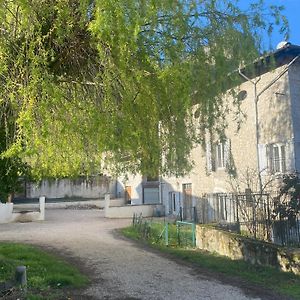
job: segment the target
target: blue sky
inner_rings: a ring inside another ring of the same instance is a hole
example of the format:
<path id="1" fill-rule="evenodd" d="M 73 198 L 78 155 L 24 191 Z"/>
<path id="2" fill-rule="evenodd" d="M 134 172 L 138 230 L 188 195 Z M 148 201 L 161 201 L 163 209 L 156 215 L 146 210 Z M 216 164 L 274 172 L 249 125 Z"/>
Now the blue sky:
<path id="1" fill-rule="evenodd" d="M 290 34 L 289 41 L 293 44 L 300 45 L 300 0 L 264 0 L 267 5 L 281 5 L 285 6 L 285 10 L 283 13 L 287 18 L 289 22 L 290 30 Z M 274 49 L 278 43 L 284 39 L 284 37 L 278 33 L 278 29 L 275 28 L 275 30 L 272 36 L 271 44 Z M 254 1 L 252 0 L 240 0 L 242 6 L 246 5 Z M 268 50 L 269 46 L 269 42 L 266 36 L 264 43 L 265 50 Z"/>

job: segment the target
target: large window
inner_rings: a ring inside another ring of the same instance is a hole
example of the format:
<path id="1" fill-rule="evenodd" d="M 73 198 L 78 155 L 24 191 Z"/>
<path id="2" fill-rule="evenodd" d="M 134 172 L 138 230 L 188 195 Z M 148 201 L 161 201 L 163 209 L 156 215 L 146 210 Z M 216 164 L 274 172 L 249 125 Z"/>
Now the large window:
<path id="1" fill-rule="evenodd" d="M 152 177 L 148 176 L 146 176 L 144 177 L 143 188 L 143 203 L 146 204 L 157 204 L 160 202 L 159 191 L 159 177 L 157 176 Z"/>
<path id="2" fill-rule="evenodd" d="M 144 187 L 143 190 L 143 200 L 144 204 L 158 204 L 159 202 L 159 188 L 157 187 Z"/>
<path id="3" fill-rule="evenodd" d="M 279 144 L 273 144 L 269 146 L 269 162 L 270 170 L 272 173 L 276 173 L 280 172 L 282 173 L 286 172 L 286 152 L 285 145 Z"/>

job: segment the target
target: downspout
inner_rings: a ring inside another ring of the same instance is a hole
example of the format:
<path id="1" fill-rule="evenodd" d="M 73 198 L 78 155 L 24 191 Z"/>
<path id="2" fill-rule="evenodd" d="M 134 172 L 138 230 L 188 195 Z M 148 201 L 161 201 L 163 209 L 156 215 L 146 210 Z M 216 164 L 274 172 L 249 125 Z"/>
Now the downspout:
<path id="1" fill-rule="evenodd" d="M 255 117 L 255 121 L 254 119 L 255 126 L 256 146 L 257 166 L 258 173 L 259 187 L 259 191 L 261 195 L 263 190 L 262 183 L 262 178 L 260 170 L 260 166 L 259 147 L 259 132 L 258 113 L 258 105 L 259 95 L 257 92 L 257 85 L 258 83 L 261 79 L 261 77 L 260 77 L 255 81 L 252 80 L 242 73 L 240 69 L 239 70 L 239 74 L 245 79 L 253 84 L 254 88 L 254 97 Z"/>
<path id="2" fill-rule="evenodd" d="M 162 177 L 160 173 L 158 178 L 159 180 L 159 202 L 162 206 L 163 202 L 163 198 L 162 183 Z M 158 134 L 159 142 L 161 142 L 161 127 L 162 125 L 160 120 L 158 123 Z M 160 157 L 161 161 L 161 165 L 163 165 L 163 161 L 164 157 L 163 158 L 163 154 L 161 151 Z"/>
<path id="3" fill-rule="evenodd" d="M 258 112 L 258 105 L 259 97 L 276 82 L 289 70 L 289 67 L 300 57 L 298 54 L 291 62 L 272 80 L 258 93 L 257 90 L 257 85 L 260 80 L 261 80 L 261 76 L 255 81 L 252 80 L 242 73 L 241 69 L 238 70 L 240 75 L 241 76 L 245 79 L 253 84 L 254 88 L 254 95 L 255 115 L 255 119 L 256 139 L 256 143 L 257 165 L 258 174 L 259 186 L 259 191 L 261 196 L 263 192 L 263 190 L 262 179 L 260 167 L 259 145 L 259 133 Z"/>

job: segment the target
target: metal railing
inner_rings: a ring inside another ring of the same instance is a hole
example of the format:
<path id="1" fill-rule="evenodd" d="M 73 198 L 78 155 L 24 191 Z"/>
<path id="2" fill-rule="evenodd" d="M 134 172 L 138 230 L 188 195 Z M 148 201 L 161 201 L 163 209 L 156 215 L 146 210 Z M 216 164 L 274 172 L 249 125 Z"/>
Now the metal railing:
<path id="1" fill-rule="evenodd" d="M 287 219 L 281 219 L 273 214 L 275 206 L 274 201 L 270 194 L 251 193 L 235 194 L 216 193 L 214 194 L 209 194 L 204 197 L 196 199 L 196 205 L 192 208 L 194 216 L 193 221 L 204 224 L 208 224 L 213 223 L 222 229 L 237 232 L 249 237 L 274 243 L 286 246 L 300 246 L 300 215 L 298 214 L 293 222 Z"/>

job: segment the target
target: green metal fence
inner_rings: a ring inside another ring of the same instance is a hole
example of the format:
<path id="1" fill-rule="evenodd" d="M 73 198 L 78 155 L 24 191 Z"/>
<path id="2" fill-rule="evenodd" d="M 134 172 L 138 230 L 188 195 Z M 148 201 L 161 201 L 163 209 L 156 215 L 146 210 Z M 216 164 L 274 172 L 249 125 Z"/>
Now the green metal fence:
<path id="1" fill-rule="evenodd" d="M 142 239 L 148 239 L 151 243 L 162 244 L 168 246 L 175 246 L 191 248 L 196 246 L 195 224 L 190 222 L 177 221 L 176 223 L 157 220 L 149 219 L 145 219 L 140 215 L 134 215 L 133 219 L 132 224 L 135 229 L 139 234 Z"/>
<path id="2" fill-rule="evenodd" d="M 188 247 L 195 247 L 196 245 L 195 223 L 181 221 L 177 221 L 176 224 L 177 239 L 178 243 L 179 246 Z"/>

